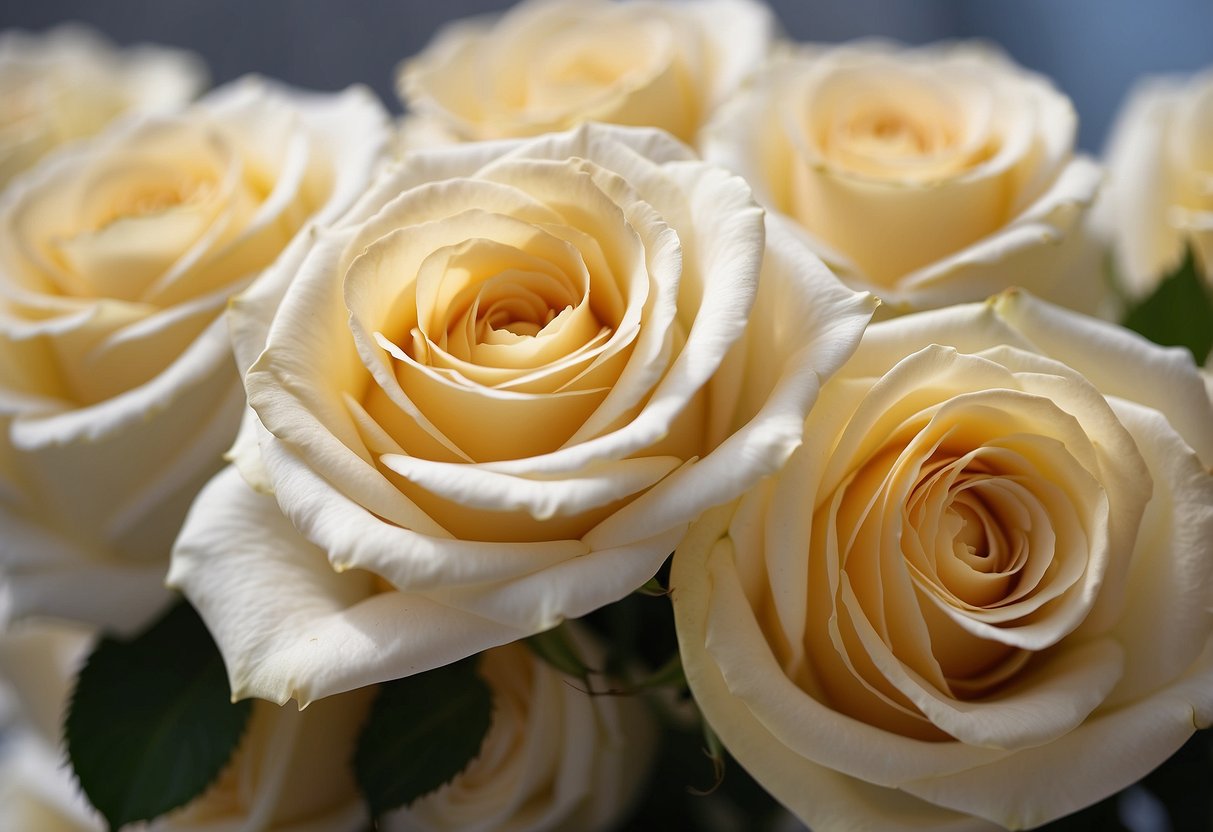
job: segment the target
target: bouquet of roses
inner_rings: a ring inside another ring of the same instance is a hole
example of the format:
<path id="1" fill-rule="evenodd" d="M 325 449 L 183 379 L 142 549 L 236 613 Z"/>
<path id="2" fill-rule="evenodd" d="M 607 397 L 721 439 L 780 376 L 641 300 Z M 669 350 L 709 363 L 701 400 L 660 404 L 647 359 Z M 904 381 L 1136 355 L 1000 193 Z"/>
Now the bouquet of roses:
<path id="1" fill-rule="evenodd" d="M 153 47 L 121 50 L 78 28 L 0 37 L 0 665 L 0 818 L 17 830 L 590 830 L 648 828 L 870 830 L 1031 828 L 1072 815 L 1089 829 L 1119 824 L 1116 797 L 1178 752 L 1206 756 L 1213 713 L 1213 375 L 1203 367 L 1213 343 L 1213 75 L 1143 85 L 1126 106 L 1104 165 L 1075 151 L 1076 112 L 1054 85 L 984 44 L 790 44 L 757 0 L 527 0 L 499 17 L 455 22 L 399 70 L 406 115 L 396 123 L 368 89 L 310 93 L 252 76 L 202 94 L 206 72 L 193 56 Z M 1209 824 L 1213 807 L 1192 790 L 1177 823 Z"/>

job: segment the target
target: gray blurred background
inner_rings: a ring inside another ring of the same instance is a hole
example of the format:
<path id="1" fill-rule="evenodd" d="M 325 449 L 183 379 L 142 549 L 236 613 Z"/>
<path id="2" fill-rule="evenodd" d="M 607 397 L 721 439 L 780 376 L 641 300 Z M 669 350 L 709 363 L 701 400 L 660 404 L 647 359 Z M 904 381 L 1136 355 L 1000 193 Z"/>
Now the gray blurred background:
<path id="1" fill-rule="evenodd" d="M 1022 64 L 1048 75 L 1074 99 L 1081 119 L 1081 146 L 1098 152 L 1116 108 L 1135 78 L 1148 73 L 1188 72 L 1213 64 L 1213 0 L 845 0 L 768 0 L 790 36 L 798 40 L 837 41 L 875 34 L 916 44 L 946 38 L 982 38 L 998 42 Z M 305 87 L 334 90 L 359 81 L 373 87 L 390 107 L 399 110 L 392 86 L 395 65 L 421 48 L 445 19 L 507 8 L 512 0 L 448 0 L 438 3 L 415 0 L 143 0 L 0 0 L 0 28 L 42 29 L 67 20 L 85 20 L 121 44 L 152 41 L 193 49 L 207 60 L 218 83 L 255 71 Z"/>

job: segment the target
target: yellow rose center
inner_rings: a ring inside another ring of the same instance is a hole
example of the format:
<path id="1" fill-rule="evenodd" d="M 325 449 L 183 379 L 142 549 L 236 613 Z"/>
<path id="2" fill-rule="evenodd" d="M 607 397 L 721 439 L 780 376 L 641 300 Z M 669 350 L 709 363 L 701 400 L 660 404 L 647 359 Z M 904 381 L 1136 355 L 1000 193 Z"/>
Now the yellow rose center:
<path id="1" fill-rule="evenodd" d="M 112 203 L 95 217 L 93 230 L 98 231 L 120 220 L 141 218 L 162 214 L 173 209 L 201 202 L 212 193 L 214 186 L 212 182 L 191 178 L 163 182 L 145 183 L 118 194 Z"/>
<path id="2" fill-rule="evenodd" d="M 842 127 L 852 151 L 866 155 L 893 159 L 926 155 L 938 152 L 952 143 L 952 137 L 945 131 L 916 122 L 912 114 L 901 111 L 891 110 L 863 114 Z"/>
<path id="3" fill-rule="evenodd" d="M 1102 526 L 1111 495 L 1101 479 L 1101 451 L 1076 417 L 1089 409 L 1102 415 L 1107 405 L 1073 376 L 1063 384 L 1047 380 L 1067 371 L 1051 363 L 1030 363 L 1017 354 L 990 351 L 995 358 L 1026 368 L 1017 374 L 983 358 L 958 357 L 941 347 L 913 354 L 868 392 L 872 397 L 850 421 L 822 478 L 830 483 L 815 507 L 810 555 L 810 621 L 804 633 L 819 687 L 834 708 L 891 731 L 926 740 L 944 740 L 965 728 L 943 716 L 934 702 L 992 702 L 1048 661 L 1049 652 L 1088 617 L 1096 596 L 1090 590 L 1107 567 L 1110 541 Z M 917 386 L 935 361 L 965 384 L 917 387 L 895 396 L 889 377 Z"/>

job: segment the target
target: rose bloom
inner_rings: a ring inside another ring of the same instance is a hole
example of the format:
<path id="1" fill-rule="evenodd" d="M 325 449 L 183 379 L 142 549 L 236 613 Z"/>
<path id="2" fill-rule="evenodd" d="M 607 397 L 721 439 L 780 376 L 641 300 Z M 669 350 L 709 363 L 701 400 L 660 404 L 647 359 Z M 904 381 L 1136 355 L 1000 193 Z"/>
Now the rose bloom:
<path id="1" fill-rule="evenodd" d="M 73 25 L 60 27 L 41 34 L 13 31 L 0 33 L 0 188 L 51 150 L 69 141 L 94 135 L 119 115 L 174 110 L 195 96 L 205 85 L 207 72 L 199 59 L 185 52 L 144 45 L 120 51 L 92 30 Z"/>
<path id="2" fill-rule="evenodd" d="M 1117 254 L 1118 276 L 1132 295 L 1146 295 L 1165 275 L 1179 265 L 1187 245 L 1194 249 L 1207 277 L 1213 286 L 1213 142 L 1213 68 L 1190 78 L 1153 78 L 1139 84 L 1128 99 L 1113 129 L 1108 151 L 1109 193 L 1105 213 L 1109 234 Z"/>
<path id="3" fill-rule="evenodd" d="M 359 832 L 367 827 L 367 811 L 346 761 L 353 757 L 356 738 L 368 712 L 372 691 L 365 689 L 317 703 L 303 711 L 266 702 L 255 702 L 250 720 L 233 756 L 216 781 L 191 802 L 143 827 L 152 832 L 228 832 L 262 830 L 269 832 Z M 72 776 L 59 741 L 61 714 L 67 705 L 72 682 L 91 645 L 92 637 L 83 628 L 40 623 L 0 637 L 0 669 L 14 687 L 26 719 L 7 727 L 5 748 L 0 753 L 0 815 L 12 828 L 42 832 L 101 832 L 107 827 L 102 817 L 90 806 Z"/>
<path id="4" fill-rule="evenodd" d="M 656 728 L 643 700 L 634 696 L 591 695 L 584 681 L 559 673 L 520 642 L 488 650 L 478 658 L 478 672 L 487 682 L 493 694 L 493 719 L 478 756 L 449 783 L 380 821 L 385 832 L 551 832 L 555 830 L 586 832 L 614 828 L 632 806 L 651 766 Z M 589 665 L 601 666 L 603 649 L 570 623 L 568 632 Z"/>
<path id="5" fill-rule="evenodd" d="M 1120 328 L 1062 310 L 1020 292 L 988 301 L 873 324 L 851 361 L 825 385 L 806 423 L 805 443 L 782 472 L 730 506 L 704 515 L 675 554 L 671 582 L 680 647 L 690 687 L 705 716 L 734 756 L 767 790 L 816 830 L 1026 828 L 1072 813 L 1138 780 L 1213 719 L 1213 472 L 1213 402 L 1187 352 L 1157 347 Z"/>
<path id="6" fill-rule="evenodd" d="M 532 0 L 519 4 L 501 16 L 458 21 L 445 27 L 421 53 L 404 64 L 397 79 L 400 95 L 415 118 L 407 121 L 406 144 L 423 145 L 428 143 L 528 136 L 566 129 L 587 121 L 660 127 L 688 143 L 725 96 L 766 59 L 775 26 L 768 7 L 753 0 L 682 0 L 668 3 L 651 0 Z"/>
<path id="7" fill-rule="evenodd" d="M 304 95 L 250 78 L 214 92 L 189 111 L 134 122 L 57 154 L 11 184 L 0 200 L 0 526 L 0 608 L 11 617 L 38 611 L 118 626 L 139 623 L 169 596 L 162 585 L 171 543 L 194 493 L 221 465 L 221 456 L 235 434 L 245 402 L 222 317 L 229 296 L 249 285 L 310 220 L 330 218 L 348 206 L 365 185 L 386 147 L 386 114 L 365 90 L 353 89 L 338 95 Z"/>
<path id="8" fill-rule="evenodd" d="M 827 263 L 853 285 L 873 291 L 895 312 L 980 300 L 1017 283 L 1050 300 L 1087 312 L 1106 312 L 1110 301 L 1103 283 L 1100 253 L 1083 224 L 1100 182 L 1100 171 L 1092 160 L 1074 155 L 1076 119 L 1072 104 L 1043 77 L 1030 73 L 984 45 L 956 44 L 906 49 L 883 43 L 862 43 L 832 48 L 807 48 L 776 60 L 716 115 L 701 137 L 705 156 L 744 175 L 763 204 L 796 219 Z"/>
<path id="9" fill-rule="evenodd" d="M 658 130 L 589 125 L 576 131 L 524 141 L 455 145 L 412 155 L 377 181 L 349 214 L 276 265 L 277 283 L 290 283 L 281 304 L 255 287 L 232 307 L 237 354 L 260 426 L 235 449 L 236 468 L 218 475 L 195 504 L 176 545 L 169 579 L 197 606 L 224 655 L 234 695 L 302 701 L 432 668 L 554 626 L 625 596 L 654 574 L 695 516 L 776 470 L 800 442 L 803 418 L 821 383 L 850 353 L 872 311 L 872 299 L 847 290 L 777 221 L 767 227 L 744 181 L 694 159 L 690 151 Z"/>

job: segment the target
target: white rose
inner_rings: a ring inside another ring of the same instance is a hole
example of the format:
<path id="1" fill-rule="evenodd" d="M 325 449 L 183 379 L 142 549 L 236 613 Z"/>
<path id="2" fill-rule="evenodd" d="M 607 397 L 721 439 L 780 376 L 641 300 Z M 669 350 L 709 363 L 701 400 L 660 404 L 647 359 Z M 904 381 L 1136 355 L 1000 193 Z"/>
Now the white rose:
<path id="1" fill-rule="evenodd" d="M 1180 263 L 1186 246 L 1194 248 L 1206 276 L 1213 285 L 1213 152 L 1209 151 L 1213 125 L 1213 68 L 1187 79 L 1155 78 L 1141 83 L 1132 91 L 1112 131 L 1107 158 L 1110 185 L 1104 218 L 1118 259 L 1118 274 L 1129 293 L 1143 296 Z"/>
<path id="2" fill-rule="evenodd" d="M 719 103 L 765 60 L 775 24 L 767 7 L 753 0 L 683 0 L 674 3 L 649 0 L 535 0 L 519 4 L 501 16 L 459 21 L 442 29 L 429 46 L 402 67 L 398 82 L 400 95 L 416 118 L 405 133 L 416 136 L 412 145 L 451 141 L 530 136 L 569 128 L 588 121 L 660 127 L 689 143 Z"/>
<path id="3" fill-rule="evenodd" d="M 1101 172 L 1091 159 L 1073 156 L 1076 118 L 1070 102 L 1044 79 L 983 46 L 960 44 L 904 49 L 880 42 L 807 49 L 775 61 L 719 113 L 703 132 L 704 157 L 730 167 L 750 181 L 761 203 L 796 218 L 822 257 L 853 285 L 873 291 L 896 311 L 936 307 L 984 298 L 1017 283 L 1046 298 L 1083 311 L 1105 313 L 1110 300 L 1103 284 L 1098 248 L 1084 228 L 1086 212 L 1097 192 Z"/>
<path id="4" fill-rule="evenodd" d="M 824 388 L 806 423 L 805 443 L 781 473 L 728 508 L 715 510 L 694 527 L 673 558 L 672 591 L 682 657 L 693 695 L 728 749 L 767 790 L 816 830 L 1030 828 L 1093 803 L 1141 778 L 1213 719 L 1213 403 L 1187 352 L 1157 348 L 1125 330 L 1064 311 L 1019 292 L 989 301 L 873 324 L 851 361 Z"/>
<path id="5" fill-rule="evenodd" d="M 366 810 L 347 763 L 353 756 L 355 741 L 366 716 L 373 691 L 368 689 L 318 702 L 304 711 L 255 702 L 250 721 L 233 756 L 215 783 L 187 805 L 150 823 L 148 832 L 357 832 L 367 825 Z M 107 825 L 85 799 L 64 760 L 59 727 L 72 682 L 93 640 L 85 629 L 41 624 L 0 638 L 0 667 L 14 686 L 31 719 L 7 730 L 5 746 L 0 754 L 0 815 L 12 828 L 45 832 L 101 832 Z"/>
<path id="6" fill-rule="evenodd" d="M 492 830 L 496 832 L 592 832 L 613 827 L 629 811 L 651 765 L 655 727 L 642 699 L 626 696 L 590 695 L 583 681 L 562 675 L 519 642 L 488 650 L 479 657 L 478 672 L 492 688 L 493 720 L 478 756 L 449 784 L 413 803 L 408 809 L 387 815 L 381 824 L 387 832 L 428 832 Z M 588 664 L 598 667 L 603 651 L 570 622 L 568 630 Z"/>
<path id="7" fill-rule="evenodd" d="M 167 596 L 162 585 L 169 549 L 191 498 L 214 471 L 236 431 L 244 401 L 222 314 L 230 295 L 245 288 L 281 252 L 309 219 L 331 219 L 361 193 L 386 145 L 386 114 L 364 89 L 352 89 L 339 95 L 304 95 L 250 79 L 216 91 L 187 112 L 139 121 L 62 152 L 14 182 L 0 200 L 0 523 L 0 608 L 11 617 L 38 611 L 118 626 L 140 622 Z"/>
<path id="8" fill-rule="evenodd" d="M 0 32 L 0 189 L 15 175 L 27 169 L 49 151 L 67 142 L 97 134 L 112 120 L 124 114 L 174 110 L 195 96 L 205 85 L 207 71 L 195 56 L 175 50 L 143 45 L 120 51 L 94 31 L 73 25 L 35 34 L 19 31 Z"/>
<path id="9" fill-rule="evenodd" d="M 704 164 L 661 131 L 590 125 L 573 132 L 524 141 L 456 145 L 416 154 L 381 178 L 343 220 L 274 268 L 292 281 L 279 309 L 254 289 L 233 306 L 237 356 L 245 368 L 250 403 L 264 428 L 237 450 L 235 463 L 259 494 L 231 469 L 213 480 L 195 504 L 175 548 L 170 578 L 198 608 L 223 653 L 235 696 L 302 701 L 422 671 L 553 626 L 625 596 L 654 574 L 694 517 L 777 469 L 800 442 L 804 416 L 823 378 L 844 362 L 871 313 L 871 298 L 848 291 L 777 221 L 767 229 L 744 181 Z"/>

